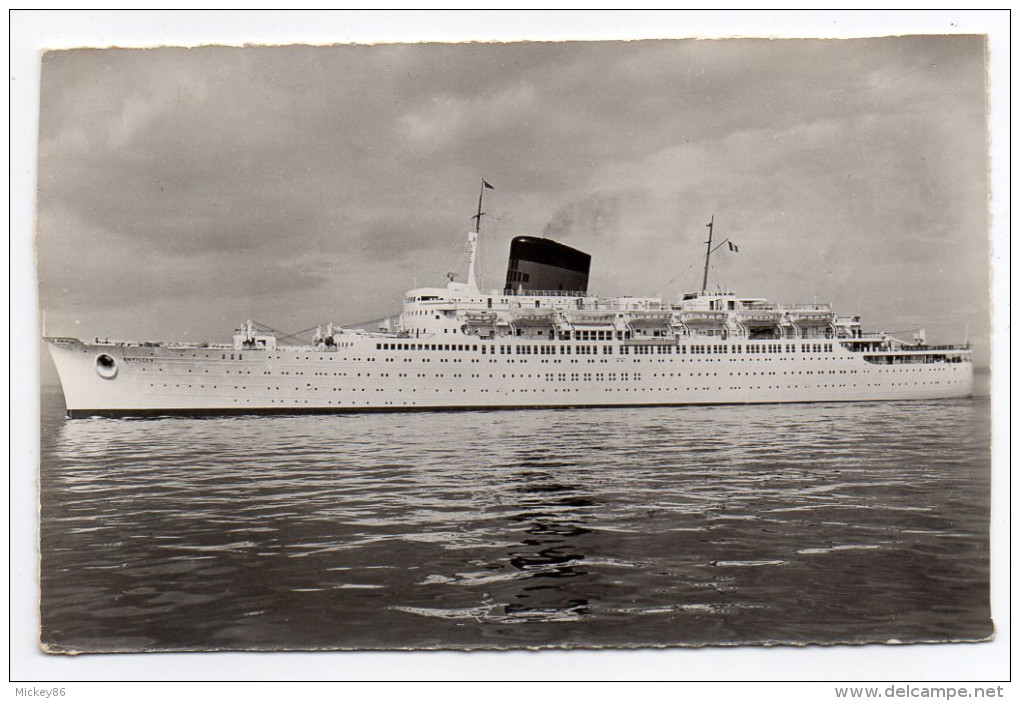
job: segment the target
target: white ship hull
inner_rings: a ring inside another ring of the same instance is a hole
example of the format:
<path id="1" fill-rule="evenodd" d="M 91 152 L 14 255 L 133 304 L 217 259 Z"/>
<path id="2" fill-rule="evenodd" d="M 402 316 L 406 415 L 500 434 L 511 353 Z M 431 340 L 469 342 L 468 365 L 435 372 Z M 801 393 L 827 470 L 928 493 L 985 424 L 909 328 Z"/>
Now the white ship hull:
<path id="1" fill-rule="evenodd" d="M 612 340 L 589 342 L 467 338 L 417 339 L 359 333 L 348 335 L 340 348 L 289 347 L 244 349 L 83 342 L 76 339 L 46 339 L 62 383 L 68 416 L 133 416 L 191 414 L 324 413 L 328 412 L 731 404 L 941 399 L 970 396 L 974 384 L 970 357 L 939 355 L 935 349 L 882 365 L 882 354 L 866 354 L 835 343 L 797 341 L 753 344 L 744 340 L 712 341 L 693 354 L 694 346 L 679 342 L 631 343 Z"/>

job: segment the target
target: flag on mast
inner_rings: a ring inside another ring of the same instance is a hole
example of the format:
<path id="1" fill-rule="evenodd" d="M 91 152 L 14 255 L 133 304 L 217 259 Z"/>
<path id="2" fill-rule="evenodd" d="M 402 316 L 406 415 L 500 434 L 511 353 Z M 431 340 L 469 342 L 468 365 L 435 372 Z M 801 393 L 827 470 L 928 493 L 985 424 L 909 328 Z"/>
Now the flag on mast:
<path id="1" fill-rule="evenodd" d="M 495 189 L 493 186 L 483 179 L 482 181 L 484 188 L 491 189 Z"/>
<path id="2" fill-rule="evenodd" d="M 737 245 L 732 242 L 728 241 L 727 240 L 728 246 L 730 251 L 735 252 L 739 252 L 739 249 Z"/>

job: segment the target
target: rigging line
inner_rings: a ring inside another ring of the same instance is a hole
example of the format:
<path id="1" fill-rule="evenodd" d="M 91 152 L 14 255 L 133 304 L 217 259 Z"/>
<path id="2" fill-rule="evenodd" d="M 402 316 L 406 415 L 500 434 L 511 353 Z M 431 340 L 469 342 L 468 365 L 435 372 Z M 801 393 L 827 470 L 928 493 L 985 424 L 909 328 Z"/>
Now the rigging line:
<path id="1" fill-rule="evenodd" d="M 710 271 L 712 276 L 715 280 L 717 292 L 722 293 L 726 287 L 722 283 L 724 282 L 721 277 L 717 271 L 716 264 L 713 262 L 710 267 Z"/>
<path id="2" fill-rule="evenodd" d="M 288 340 L 304 342 L 308 340 L 300 336 L 306 334 L 322 327 L 318 325 L 289 334 L 286 334 L 279 330 L 265 324 L 255 321 L 251 322 L 261 331 L 268 332 L 274 334 L 278 340 L 284 341 Z M 335 326 L 335 328 L 346 329 L 357 328 L 366 326 L 392 318 L 394 315 L 385 316 L 344 325 Z"/>
<path id="3" fill-rule="evenodd" d="M 301 338 L 298 334 L 306 332 L 299 332 L 296 334 L 283 334 L 280 332 L 273 329 L 265 329 L 274 334 L 277 340 L 290 343 L 300 344 L 304 344 L 308 342 L 308 338 Z"/>
<path id="4" fill-rule="evenodd" d="M 286 334 L 279 330 L 257 321 L 252 321 L 253 325 L 257 327 L 260 331 L 272 333 L 279 341 L 285 341 L 306 343 L 307 339 L 300 336 L 319 329 L 319 325 L 315 326 L 289 334 Z"/>
<path id="5" fill-rule="evenodd" d="M 394 315 L 389 315 L 364 321 L 341 325 L 338 328 L 344 329 L 357 328 L 365 326 L 392 318 Z"/>
<path id="6" fill-rule="evenodd" d="M 716 251 L 724 245 L 730 242 L 730 238 L 726 238 L 716 246 L 712 248 L 710 253 L 714 253 Z"/>
<path id="7" fill-rule="evenodd" d="M 307 329 L 301 330 L 290 334 L 286 334 L 286 337 L 296 337 L 315 330 L 320 327 L 317 325 Z"/>
<path id="8" fill-rule="evenodd" d="M 653 296 L 660 296 L 660 294 L 665 288 L 670 286 L 674 282 L 685 273 L 692 269 L 696 265 L 700 265 L 700 261 L 696 261 L 683 270 L 654 292 Z M 715 252 L 731 241 L 728 237 L 710 250 L 709 255 Z M 710 271 L 714 273 L 715 268 L 713 263 Z"/>
<path id="9" fill-rule="evenodd" d="M 693 268 L 694 266 L 700 264 L 696 262 L 690 265 L 675 276 L 656 291 L 653 296 L 659 296 L 662 291 L 667 287 L 668 287 L 680 277 Z"/>
<path id="10" fill-rule="evenodd" d="M 314 326 L 307 329 L 295 332 L 291 334 L 287 334 L 266 324 L 257 321 L 253 321 L 252 324 L 261 330 L 270 332 L 284 338 L 288 337 L 292 337 L 315 330 L 318 326 Z"/>

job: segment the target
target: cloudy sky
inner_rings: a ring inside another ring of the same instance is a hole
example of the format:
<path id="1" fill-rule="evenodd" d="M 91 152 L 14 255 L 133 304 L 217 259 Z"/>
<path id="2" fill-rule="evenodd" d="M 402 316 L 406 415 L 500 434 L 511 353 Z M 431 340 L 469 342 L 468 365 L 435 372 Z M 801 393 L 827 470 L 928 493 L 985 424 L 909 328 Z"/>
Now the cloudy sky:
<path id="1" fill-rule="evenodd" d="M 288 332 L 328 321 L 351 323 L 397 313 L 403 292 L 415 285 L 439 284 L 448 270 L 465 275 L 464 243 L 482 176 L 490 182 L 481 242 L 481 285 L 500 286 L 512 236 L 546 235 L 593 254 L 591 289 L 597 293 L 674 296 L 699 286 L 707 221 L 714 215 L 717 235 L 738 242 L 741 252 L 716 255 L 709 286 L 785 301 L 831 300 L 842 313 L 863 312 L 867 328 L 896 331 L 926 327 L 930 341 L 962 341 L 967 330 L 983 365 L 988 361 L 988 175 L 984 39 L 973 35 L 844 40 L 726 40 L 54 51 L 44 55 L 41 84 L 37 237 L 40 295 L 48 334 L 170 340 L 228 340 L 232 328 L 248 317 Z"/>

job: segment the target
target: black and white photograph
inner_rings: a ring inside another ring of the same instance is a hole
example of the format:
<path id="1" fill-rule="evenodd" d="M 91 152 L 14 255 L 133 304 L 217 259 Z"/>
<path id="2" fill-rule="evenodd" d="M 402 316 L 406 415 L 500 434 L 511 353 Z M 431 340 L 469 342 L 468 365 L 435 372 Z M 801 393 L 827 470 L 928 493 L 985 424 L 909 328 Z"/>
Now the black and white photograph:
<path id="1" fill-rule="evenodd" d="M 64 47 L 40 52 L 34 242 L 38 296 L 38 646 L 43 655 L 244 651 L 476 651 L 989 645 L 1001 623 L 991 599 L 993 367 L 988 36 L 964 31 L 829 38 L 695 37 L 676 30 L 666 38 Z"/>

